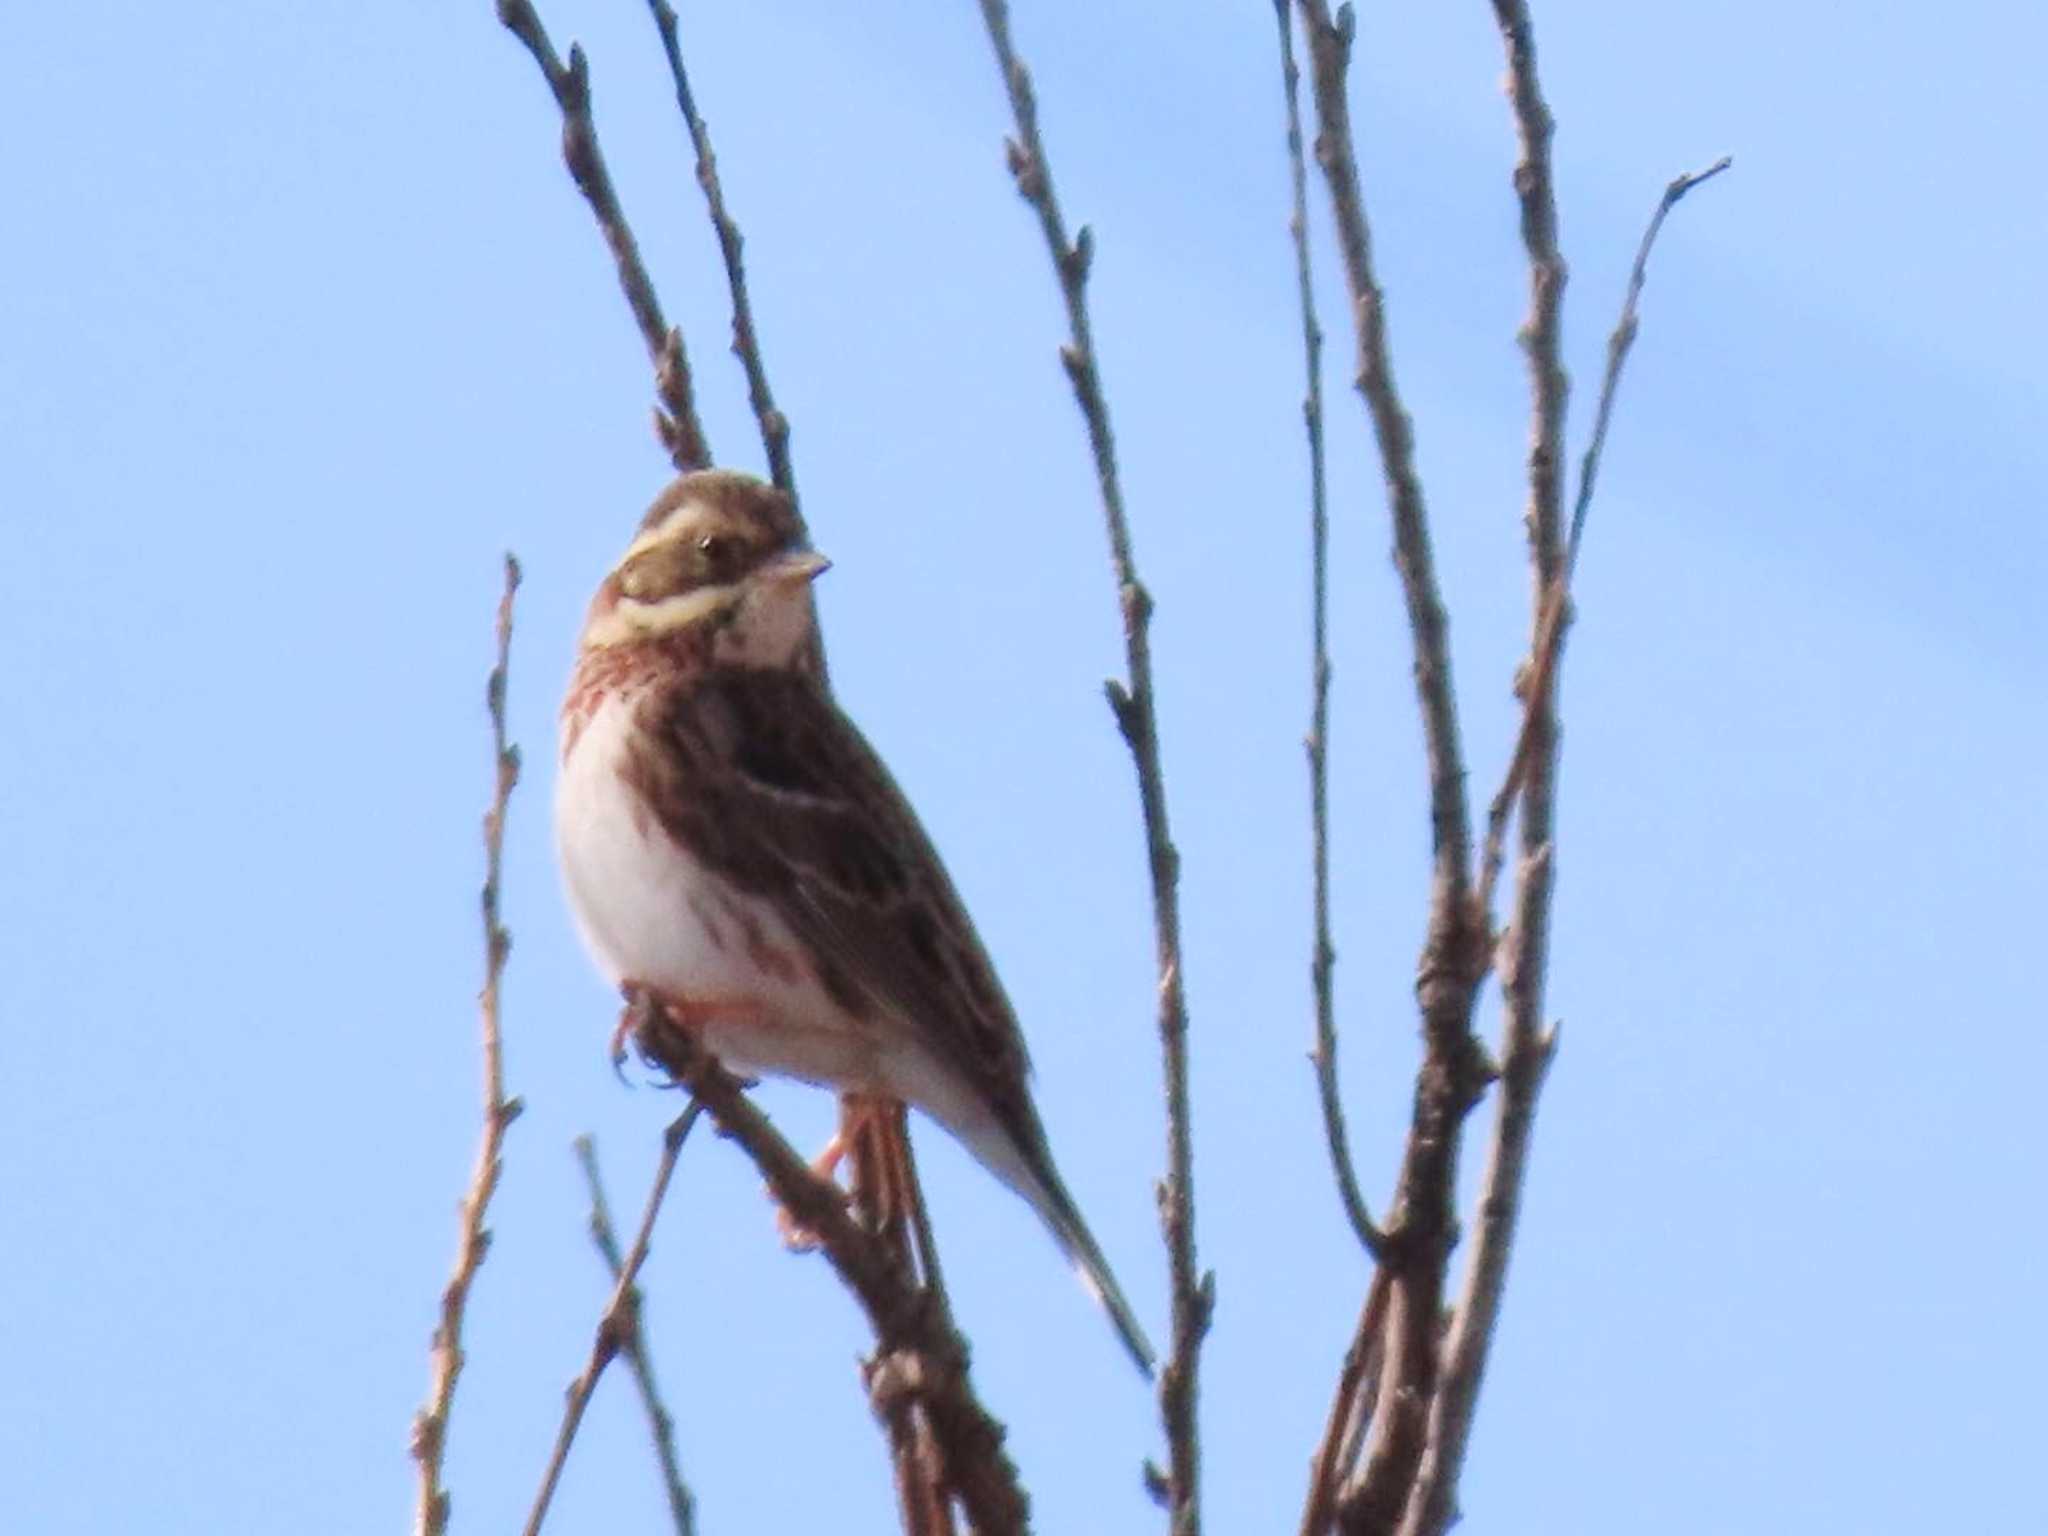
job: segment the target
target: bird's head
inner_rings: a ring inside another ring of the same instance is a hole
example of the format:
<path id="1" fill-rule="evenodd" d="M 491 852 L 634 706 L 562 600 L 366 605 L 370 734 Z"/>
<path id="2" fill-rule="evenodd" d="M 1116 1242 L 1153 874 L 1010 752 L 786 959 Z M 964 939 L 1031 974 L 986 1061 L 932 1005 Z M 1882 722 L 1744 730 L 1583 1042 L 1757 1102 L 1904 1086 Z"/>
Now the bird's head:
<path id="1" fill-rule="evenodd" d="M 580 642 L 586 651 L 677 637 L 706 636 L 713 660 L 763 667 L 787 666 L 814 652 L 815 614 L 809 585 L 830 563 L 810 548 L 788 499 L 775 488 L 747 474 L 722 469 L 686 473 L 664 490 L 645 514 L 637 534 L 594 597 Z"/>

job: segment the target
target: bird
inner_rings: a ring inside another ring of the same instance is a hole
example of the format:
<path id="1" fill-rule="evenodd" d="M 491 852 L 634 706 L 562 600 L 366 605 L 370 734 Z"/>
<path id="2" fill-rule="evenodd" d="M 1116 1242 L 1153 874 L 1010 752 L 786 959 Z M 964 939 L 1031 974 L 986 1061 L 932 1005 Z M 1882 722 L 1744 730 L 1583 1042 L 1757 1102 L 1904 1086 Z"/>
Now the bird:
<path id="1" fill-rule="evenodd" d="M 568 902 L 587 951 L 610 984 L 651 996 L 733 1073 L 782 1076 L 915 1106 L 950 1133 L 1038 1214 L 1148 1379 L 1155 1355 L 1056 1165 L 1032 1094 L 1026 1041 L 993 964 L 926 831 L 875 750 L 836 702 L 825 680 L 812 584 L 825 568 L 788 496 L 748 473 L 710 468 L 685 473 L 661 491 L 590 603 L 560 715 L 555 834 Z"/>

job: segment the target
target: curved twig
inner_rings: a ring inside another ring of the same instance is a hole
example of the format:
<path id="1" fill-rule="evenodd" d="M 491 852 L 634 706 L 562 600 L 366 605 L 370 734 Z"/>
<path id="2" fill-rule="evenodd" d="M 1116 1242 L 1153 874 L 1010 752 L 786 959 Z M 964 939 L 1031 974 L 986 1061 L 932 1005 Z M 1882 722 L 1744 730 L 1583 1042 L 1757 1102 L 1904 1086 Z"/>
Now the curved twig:
<path id="1" fill-rule="evenodd" d="M 1329 695 L 1332 672 L 1327 642 L 1328 552 L 1327 484 L 1321 370 L 1323 337 L 1314 306 L 1307 222 L 1306 172 L 1299 109 L 1299 72 L 1294 53 L 1289 0 L 1274 0 L 1283 75 L 1292 197 L 1290 232 L 1294 248 L 1306 367 L 1303 415 L 1310 462 L 1312 693 L 1310 725 L 1306 745 L 1310 776 L 1313 930 L 1311 975 L 1316 1013 L 1312 1056 L 1327 1147 L 1347 1221 L 1369 1257 L 1379 1255 L 1384 1239 L 1369 1214 L 1352 1159 L 1339 1089 L 1334 994 L 1335 952 L 1331 937 L 1327 770 Z"/>
<path id="2" fill-rule="evenodd" d="M 1703 169 L 1675 177 L 1666 187 L 1641 238 L 1632 267 L 1621 315 L 1609 340 L 1606 366 L 1592 434 L 1581 463 L 1579 487 L 1572 516 L 1566 554 L 1566 571 L 1575 567 L 1585 523 L 1594 490 L 1620 376 L 1639 329 L 1638 303 L 1646 281 L 1648 261 L 1665 221 L 1676 204 L 1693 189 L 1730 169 L 1733 158 L 1725 155 Z"/>
<path id="3" fill-rule="evenodd" d="M 500 1179 L 505 1133 L 522 1108 L 520 1100 L 505 1095 L 500 1017 L 500 986 L 511 940 L 500 919 L 503 841 L 509 799 L 521 771 L 518 747 L 508 744 L 505 709 L 514 598 L 521 577 L 518 562 L 509 552 L 504 559 L 504 583 L 496 618 L 496 658 L 487 683 L 494 775 L 494 790 L 482 824 L 487 868 L 480 901 L 485 953 L 484 980 L 479 1000 L 482 1039 L 484 1128 L 473 1175 L 461 1207 L 456 1260 L 444 1292 L 431 1346 L 429 1398 L 414 1421 L 411 1448 L 420 1476 L 414 1528 L 418 1536 L 440 1536 L 448 1524 L 450 1498 L 441 1480 L 449 1415 L 464 1360 L 462 1332 L 469 1293 L 491 1242 L 485 1216 Z"/>

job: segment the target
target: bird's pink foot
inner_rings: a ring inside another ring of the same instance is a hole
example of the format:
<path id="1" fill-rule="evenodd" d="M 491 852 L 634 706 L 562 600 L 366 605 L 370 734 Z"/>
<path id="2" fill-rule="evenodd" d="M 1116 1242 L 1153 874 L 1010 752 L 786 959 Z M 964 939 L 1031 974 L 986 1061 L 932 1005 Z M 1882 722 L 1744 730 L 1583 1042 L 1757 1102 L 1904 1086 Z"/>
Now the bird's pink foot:
<path id="1" fill-rule="evenodd" d="M 849 1152 L 852 1143 L 843 1120 L 841 1129 L 835 1133 L 809 1165 L 813 1174 L 822 1180 L 836 1182 L 837 1170 Z M 776 1207 L 776 1228 L 785 1247 L 796 1252 L 810 1252 L 820 1246 L 817 1234 L 801 1224 L 786 1207 L 778 1203 Z"/>

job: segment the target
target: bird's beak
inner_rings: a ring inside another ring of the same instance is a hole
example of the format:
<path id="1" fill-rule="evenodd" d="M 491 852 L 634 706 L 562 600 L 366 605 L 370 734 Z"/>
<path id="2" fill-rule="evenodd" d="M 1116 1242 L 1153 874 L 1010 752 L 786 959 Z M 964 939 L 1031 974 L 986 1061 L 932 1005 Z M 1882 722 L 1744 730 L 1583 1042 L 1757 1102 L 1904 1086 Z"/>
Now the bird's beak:
<path id="1" fill-rule="evenodd" d="M 762 571 L 764 580 L 776 585 L 794 585 L 813 580 L 830 567 L 831 561 L 821 554 L 810 550 L 798 550 L 777 557 Z"/>

